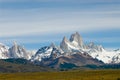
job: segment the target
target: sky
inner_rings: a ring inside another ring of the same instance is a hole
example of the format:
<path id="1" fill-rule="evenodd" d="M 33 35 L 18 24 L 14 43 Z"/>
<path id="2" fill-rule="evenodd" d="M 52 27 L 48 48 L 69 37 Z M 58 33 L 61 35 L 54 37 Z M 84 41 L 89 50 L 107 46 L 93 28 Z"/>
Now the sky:
<path id="1" fill-rule="evenodd" d="M 57 45 L 59 45 L 62 40 L 62 39 L 65 35 L 69 40 L 69 38 L 72 33 L 79 32 L 83 39 L 85 43 L 93 42 L 98 45 L 103 45 L 105 48 L 110 49 L 115 49 L 120 48 L 120 0 L 0 0 L 0 43 L 3 43 L 9 46 L 13 45 L 13 41 L 16 41 L 18 44 L 23 45 L 28 49 L 31 50 L 36 50 L 43 46 L 47 46 L 51 44 L 51 42 L 53 42 Z"/>

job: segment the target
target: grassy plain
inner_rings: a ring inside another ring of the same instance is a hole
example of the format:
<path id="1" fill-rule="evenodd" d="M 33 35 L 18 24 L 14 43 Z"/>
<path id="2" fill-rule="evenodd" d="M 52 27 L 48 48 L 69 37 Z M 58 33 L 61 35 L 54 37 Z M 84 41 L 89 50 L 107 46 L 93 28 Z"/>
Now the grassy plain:
<path id="1" fill-rule="evenodd" d="M 54 72 L 34 72 L 32 73 L 33 72 L 25 73 L 0 73 L 0 80 L 120 80 L 120 70 L 72 70 L 74 71 L 70 71 Z"/>

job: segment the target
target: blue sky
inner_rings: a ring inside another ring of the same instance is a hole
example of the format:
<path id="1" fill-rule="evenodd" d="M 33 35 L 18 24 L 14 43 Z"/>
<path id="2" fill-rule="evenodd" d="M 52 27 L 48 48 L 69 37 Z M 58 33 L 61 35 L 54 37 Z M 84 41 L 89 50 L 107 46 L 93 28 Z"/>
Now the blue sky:
<path id="1" fill-rule="evenodd" d="M 95 42 L 96 44 L 100 44 L 109 49 L 110 48 L 115 49 L 120 47 L 120 0 L 0 0 L 0 42 L 9 45 L 11 45 L 13 41 L 17 41 L 19 44 L 23 45 L 28 49 L 39 49 L 41 46 L 48 45 L 52 42 L 56 43 L 58 46 L 61 41 L 63 37 L 63 36 L 67 36 L 69 38 L 70 35 L 76 31 L 80 33 L 85 43 L 91 42 Z"/>

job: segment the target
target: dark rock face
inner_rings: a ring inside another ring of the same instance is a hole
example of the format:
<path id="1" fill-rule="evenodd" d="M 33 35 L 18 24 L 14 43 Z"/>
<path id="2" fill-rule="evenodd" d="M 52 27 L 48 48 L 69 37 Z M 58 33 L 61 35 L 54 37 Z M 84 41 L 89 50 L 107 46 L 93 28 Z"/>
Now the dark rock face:
<path id="1" fill-rule="evenodd" d="M 47 66 L 54 68 L 60 68 L 60 65 L 66 63 L 75 64 L 73 65 L 79 66 L 83 66 L 91 64 L 94 65 L 101 65 L 104 63 L 100 61 L 99 61 L 96 59 L 94 59 L 86 53 L 82 54 L 81 53 L 77 53 L 69 56 L 62 56 L 58 58 L 54 58 L 50 57 L 51 58 L 43 59 L 41 62 L 41 64 Z"/>

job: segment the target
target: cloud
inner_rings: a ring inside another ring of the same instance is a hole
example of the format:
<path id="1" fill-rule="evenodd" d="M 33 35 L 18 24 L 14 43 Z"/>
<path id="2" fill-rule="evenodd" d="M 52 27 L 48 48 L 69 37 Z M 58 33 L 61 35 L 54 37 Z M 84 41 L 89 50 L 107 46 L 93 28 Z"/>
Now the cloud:
<path id="1" fill-rule="evenodd" d="M 16 11 L 12 10 L 4 11 L 3 12 L 0 17 L 0 35 L 1 37 L 6 36 L 17 36 L 24 35 L 39 34 L 56 33 L 71 32 L 75 31 L 86 32 L 99 30 L 104 29 L 117 29 L 115 28 L 119 29 L 120 23 L 119 24 L 120 19 L 120 15 L 119 17 L 120 11 L 85 11 L 69 11 L 61 10 L 56 12 L 55 10 L 49 11 L 41 9 L 36 10 L 32 9 L 34 10 L 20 10 Z M 117 14 L 119 15 L 116 15 Z"/>
<path id="2" fill-rule="evenodd" d="M 85 41 L 90 42 L 105 43 L 120 43 L 120 37 L 107 37 L 97 38 L 93 37 L 95 38 L 84 38 Z"/>
<path id="3" fill-rule="evenodd" d="M 88 19 L 80 20 L 78 19 L 75 21 L 71 20 L 67 21 L 62 19 L 60 20 L 54 20 L 42 22 L 43 23 L 37 22 L 27 22 L 29 23 L 24 22 L 26 23 L 22 22 L 15 23 L 13 22 L 14 23 L 11 22 L 6 24 L 6 23 L 0 25 L 1 26 L 2 26 L 0 30 L 0 34 L 1 32 L 0 36 L 12 36 L 25 35 L 38 34 L 55 33 L 70 32 L 77 31 L 79 30 L 81 32 L 91 31 L 105 29 L 119 28 L 119 23 L 120 19 L 113 19 L 105 18 L 107 19 L 103 19 L 87 20 Z M 78 22 L 77 20 L 78 20 L 80 21 Z"/>
<path id="4" fill-rule="evenodd" d="M 91 6 L 95 8 L 87 8 L 84 5 L 85 8 L 79 8 L 82 7 L 84 7 L 83 6 L 79 6 L 76 10 L 76 8 L 49 8 L 45 8 L 19 9 L 0 9 L 0 35 L 1 37 L 6 36 L 19 36 L 23 35 L 40 34 L 55 33 L 72 32 L 76 31 L 85 32 L 94 31 L 104 29 L 112 29 L 114 28 L 119 29 L 120 23 L 119 24 L 120 18 L 120 12 L 119 8 L 120 6 L 116 5 L 101 5 L 97 6 Z M 91 0 L 87 1 L 79 0 L 78 2 L 84 3 L 85 2 L 89 3 L 96 2 L 115 2 L 119 0 Z M 14 2 L 23 1 L 23 0 L 0 0 L 1 2 L 4 1 L 9 1 Z M 44 1 L 42 0 L 34 0 L 37 1 Z M 51 1 L 51 0 L 44 0 L 45 1 Z M 29 0 L 25 0 L 24 1 L 28 1 Z M 52 0 L 53 1 L 57 1 L 56 0 Z M 73 1 L 74 0 L 69 0 L 71 1 Z M 57 0 L 58 1 L 60 1 L 61 0 Z"/>

